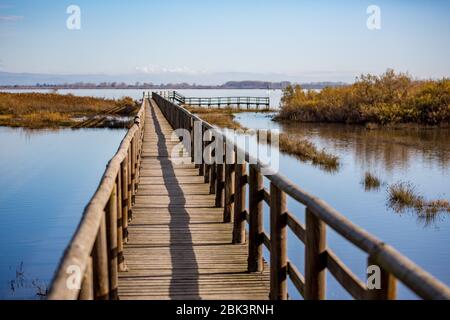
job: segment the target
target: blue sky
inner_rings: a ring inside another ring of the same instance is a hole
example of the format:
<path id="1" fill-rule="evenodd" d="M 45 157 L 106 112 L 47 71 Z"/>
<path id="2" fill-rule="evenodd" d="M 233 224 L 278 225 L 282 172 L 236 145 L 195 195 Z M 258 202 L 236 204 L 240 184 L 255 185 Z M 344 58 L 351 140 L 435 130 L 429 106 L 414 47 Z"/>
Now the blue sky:
<path id="1" fill-rule="evenodd" d="M 123 1 L 115 0 L 57 0 L 0 0 L 0 71 L 69 74 L 89 74 L 176 73 L 198 75 L 221 72 L 242 72 L 296 76 L 306 80 L 348 80 L 361 73 L 380 73 L 391 67 L 400 71 L 407 71 L 420 78 L 450 76 L 450 1 L 385 0 L 357 1 L 313 0 L 309 1 L 289 0 L 274 1 L 264 0 L 181 1 L 177 0 L 154 1 L 134 0 Z M 81 30 L 67 30 L 66 25 L 67 15 L 66 8 L 73 3 L 81 8 Z M 381 8 L 381 30 L 370 30 L 366 27 L 367 7 L 373 3 Z"/>

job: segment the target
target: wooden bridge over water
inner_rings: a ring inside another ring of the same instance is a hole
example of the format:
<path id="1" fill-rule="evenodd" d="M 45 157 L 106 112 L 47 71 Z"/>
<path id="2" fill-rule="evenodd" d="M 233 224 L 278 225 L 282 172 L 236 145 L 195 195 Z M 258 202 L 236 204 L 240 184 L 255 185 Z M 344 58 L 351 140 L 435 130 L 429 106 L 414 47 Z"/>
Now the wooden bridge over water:
<path id="1" fill-rule="evenodd" d="M 248 110 L 258 110 L 262 109 L 265 110 L 270 109 L 270 98 L 268 97 L 241 96 L 237 97 L 186 97 L 176 91 L 165 92 L 165 98 L 172 102 L 178 103 L 183 106 L 200 107 L 214 108 L 215 107 L 219 109 L 223 107 L 240 109 L 244 107 Z"/>
<path id="2" fill-rule="evenodd" d="M 427 299 L 450 299 L 450 289 L 390 246 L 355 225 L 325 202 L 309 194 L 280 174 L 262 175 L 264 165 L 245 152 L 245 164 L 231 162 L 194 165 L 194 147 L 189 154 L 182 153 L 172 156 L 172 148 L 180 142 L 171 140 L 173 128 L 187 128 L 193 137 L 195 121 L 200 121 L 200 129 L 205 130 L 214 128 L 181 107 L 154 93 L 151 97 L 144 94 L 144 101 L 134 124 L 122 142 L 117 153 L 109 163 L 98 188 L 85 210 L 82 219 L 74 236 L 65 252 L 52 283 L 49 299 L 288 299 L 288 278 L 305 299 L 324 299 L 326 290 L 325 277 L 327 271 L 356 299 L 396 299 L 396 284 L 399 280 L 420 297 Z M 327 245 L 326 236 L 328 226 L 368 255 L 367 264 L 379 266 L 381 273 L 381 289 L 369 291 L 364 280 L 357 277 Z M 305 245 L 305 268 L 301 273 L 287 256 L 287 232 L 288 228 L 298 239 L 298 246 Z M 286 202 L 288 197 L 303 204 L 306 208 L 304 225 L 288 210 Z M 222 136 L 229 157 L 233 159 L 240 149 L 233 142 Z M 264 201 L 270 206 L 270 231 L 263 231 Z M 267 262 L 263 259 L 263 245 L 270 254 Z M 264 188 L 264 179 L 270 183 L 270 189 Z M 199 147 L 204 151 L 209 142 L 205 142 Z M 178 164 L 181 157 L 186 164 Z"/>

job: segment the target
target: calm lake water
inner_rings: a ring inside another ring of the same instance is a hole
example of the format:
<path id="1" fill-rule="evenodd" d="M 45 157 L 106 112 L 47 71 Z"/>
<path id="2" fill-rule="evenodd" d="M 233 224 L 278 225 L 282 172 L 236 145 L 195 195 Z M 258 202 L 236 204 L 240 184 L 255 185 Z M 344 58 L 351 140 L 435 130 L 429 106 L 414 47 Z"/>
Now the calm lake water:
<path id="1" fill-rule="evenodd" d="M 395 247 L 401 252 L 450 286 L 450 214 L 441 214 L 433 222 L 422 219 L 412 212 L 396 213 L 387 206 L 387 186 L 398 181 L 411 181 L 425 197 L 450 199 L 450 130 L 366 130 L 360 126 L 304 124 L 289 125 L 273 122 L 268 114 L 247 113 L 237 115 L 237 120 L 247 128 L 264 129 L 278 129 L 293 136 L 307 137 L 317 145 L 340 157 L 341 165 L 338 171 L 331 173 L 287 155 L 280 156 L 280 171 L 307 191 L 324 199 L 353 222 Z M 95 190 L 107 162 L 116 151 L 124 131 L 99 129 L 42 131 L 0 128 L 0 220 L 0 298 L 36 298 L 37 286 L 48 284 L 60 257 L 80 219 L 83 208 Z M 337 254 L 361 279 L 365 279 L 366 255 L 328 228 L 328 244 Z M 278 106 L 282 91 L 252 90 L 179 90 L 187 96 L 271 96 L 272 107 Z M 59 93 L 114 98 L 129 96 L 138 99 L 142 97 L 142 90 L 106 90 L 61 90 Z M 303 271 L 303 245 L 290 234 L 289 241 L 289 258 Z M 380 190 L 367 192 L 361 182 L 366 170 L 375 173 L 384 182 Z M 328 273 L 327 297 L 337 299 L 350 298 Z M 289 208 L 304 223 L 304 207 L 289 200 Z M 399 287 L 400 298 L 416 298 L 407 288 Z M 290 298 L 300 298 L 291 284 Z"/>
<path id="2" fill-rule="evenodd" d="M 48 285 L 59 260 L 79 221 L 84 207 L 94 193 L 108 161 L 115 153 L 124 134 L 125 130 L 91 129 L 47 131 L 33 131 L 0 127 L 0 215 L 0 299 L 36 299 L 40 287 L 44 291 Z"/>
<path id="3" fill-rule="evenodd" d="M 320 147 L 340 157 L 341 165 L 338 171 L 331 173 L 287 155 L 280 155 L 280 172 L 309 192 L 322 198 L 355 223 L 393 246 L 405 255 L 450 286 L 450 213 L 444 213 L 431 221 L 423 219 L 413 212 L 397 213 L 387 205 L 387 185 L 401 181 L 408 181 L 414 184 L 423 196 L 430 199 L 450 199 L 450 130 L 367 130 L 363 127 L 350 125 L 282 124 L 271 121 L 270 115 L 265 114 L 247 113 L 237 115 L 237 119 L 244 127 L 258 129 L 277 129 L 288 134 L 292 137 L 306 137 Z M 328 228 L 328 244 L 335 252 L 361 279 L 365 279 L 366 255 Z M 291 234 L 289 240 L 289 256 L 303 271 L 303 245 Z M 362 182 L 366 170 L 375 173 L 384 183 L 378 191 L 366 192 Z M 350 298 L 328 272 L 327 297 L 337 299 Z M 289 209 L 304 223 L 304 207 L 292 201 L 288 201 Z M 400 298 L 416 298 L 407 288 L 399 287 Z M 292 297 L 298 298 L 295 290 L 291 285 L 290 292 Z"/>

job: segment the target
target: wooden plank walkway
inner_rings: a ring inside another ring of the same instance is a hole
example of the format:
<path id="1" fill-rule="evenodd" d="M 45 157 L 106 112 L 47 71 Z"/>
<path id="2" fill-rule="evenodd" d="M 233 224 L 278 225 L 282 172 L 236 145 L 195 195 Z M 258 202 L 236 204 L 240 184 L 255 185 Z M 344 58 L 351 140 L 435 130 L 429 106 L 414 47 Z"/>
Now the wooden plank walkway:
<path id="1" fill-rule="evenodd" d="M 128 271 L 119 273 L 119 299 L 269 299 L 269 272 L 267 264 L 263 273 L 247 273 L 248 245 L 232 245 L 232 223 L 223 223 L 223 208 L 215 208 L 214 195 L 209 195 L 209 186 L 199 174 L 194 164 L 176 165 L 170 155 L 172 147 L 179 142 L 171 141 L 172 128 L 162 114 L 153 100 L 146 113 L 145 132 L 139 186 L 133 211 L 133 220 L 129 226 L 129 240 L 124 249 L 124 255 Z"/>

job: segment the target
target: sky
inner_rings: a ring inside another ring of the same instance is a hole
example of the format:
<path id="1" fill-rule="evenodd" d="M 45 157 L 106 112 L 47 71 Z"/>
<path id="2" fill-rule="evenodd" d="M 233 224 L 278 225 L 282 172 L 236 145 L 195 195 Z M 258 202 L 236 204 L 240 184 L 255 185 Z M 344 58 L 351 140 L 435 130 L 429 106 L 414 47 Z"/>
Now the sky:
<path id="1" fill-rule="evenodd" d="M 381 73 L 389 68 L 408 73 L 418 78 L 440 78 L 450 75 L 450 1 L 387 0 L 327 0 L 190 0 L 166 0 L 162 1 L 136 0 L 121 1 L 117 0 L 0 0 L 0 71 L 59 74 L 156 74 L 191 75 L 200 79 L 205 75 L 215 73 L 251 73 L 313 81 L 348 81 L 362 73 Z M 70 15 L 66 12 L 69 5 L 77 5 L 81 10 L 79 30 L 68 30 L 66 22 Z M 380 8 L 380 29 L 370 30 L 367 26 L 369 15 L 366 10 L 371 4 Z"/>

